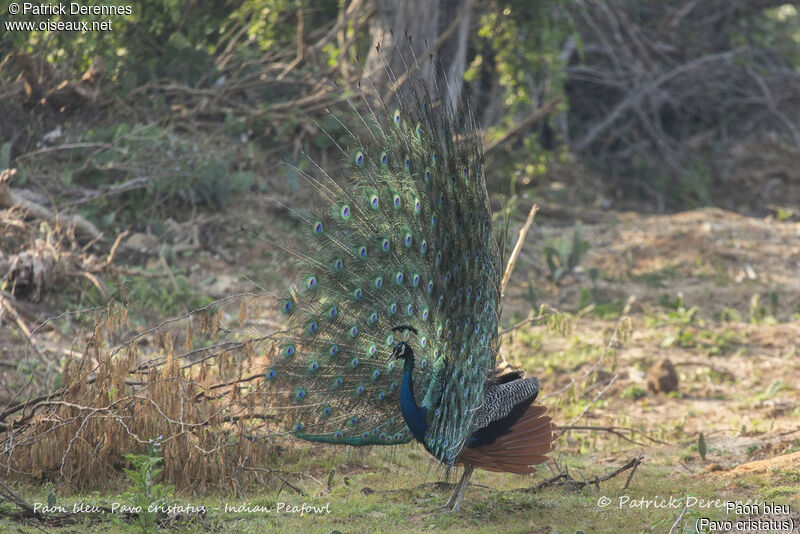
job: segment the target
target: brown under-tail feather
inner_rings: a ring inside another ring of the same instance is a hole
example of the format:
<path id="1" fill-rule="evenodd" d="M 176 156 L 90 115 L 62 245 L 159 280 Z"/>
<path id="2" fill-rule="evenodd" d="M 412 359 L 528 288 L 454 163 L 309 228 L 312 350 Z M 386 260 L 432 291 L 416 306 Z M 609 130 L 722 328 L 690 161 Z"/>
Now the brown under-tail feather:
<path id="1" fill-rule="evenodd" d="M 550 417 L 544 415 L 547 409 L 543 406 L 537 406 L 532 404 L 514 425 L 509 433 L 499 437 L 491 444 L 475 448 L 464 448 L 459 458 L 459 464 L 468 463 L 485 470 L 507 472 L 521 474 L 531 473 L 535 471 L 535 465 L 543 463 L 547 460 L 546 454 L 554 449 L 557 436 L 554 426 Z"/>

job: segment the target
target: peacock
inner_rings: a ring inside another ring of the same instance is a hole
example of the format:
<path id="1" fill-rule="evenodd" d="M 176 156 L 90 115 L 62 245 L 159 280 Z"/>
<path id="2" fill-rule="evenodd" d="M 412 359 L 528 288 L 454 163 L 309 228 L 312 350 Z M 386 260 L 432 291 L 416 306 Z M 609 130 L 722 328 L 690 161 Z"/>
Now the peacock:
<path id="1" fill-rule="evenodd" d="M 452 106 L 434 97 L 447 92 L 425 85 L 416 62 L 399 81 L 390 68 L 385 69 L 395 89 L 377 100 L 364 89 L 358 103 L 348 100 L 353 116 L 349 121 L 331 113 L 327 122 L 343 133 L 337 137 L 318 124 L 344 161 L 344 172 L 332 173 L 308 155 L 306 169 L 294 168 L 317 193 L 316 211 L 287 207 L 303 228 L 302 236 L 292 242 L 278 236 L 264 238 L 298 266 L 298 280 L 275 302 L 285 319 L 285 327 L 273 336 L 276 349 L 264 372 L 268 409 L 286 424 L 289 434 L 313 442 L 359 446 L 394 445 L 416 440 L 447 469 L 464 464 L 464 473 L 444 509 L 458 510 L 474 468 L 515 473 L 531 473 L 553 448 L 556 435 L 544 407 L 532 404 L 539 392 L 539 381 L 518 371 L 500 374 L 496 370 L 500 305 L 501 252 L 493 233 L 479 130 L 467 99 Z"/>

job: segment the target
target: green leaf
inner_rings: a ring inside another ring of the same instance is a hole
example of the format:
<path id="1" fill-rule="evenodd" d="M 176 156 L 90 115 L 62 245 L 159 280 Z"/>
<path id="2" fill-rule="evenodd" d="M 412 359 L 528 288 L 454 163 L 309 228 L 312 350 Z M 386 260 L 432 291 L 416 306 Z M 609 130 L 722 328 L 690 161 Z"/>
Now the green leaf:
<path id="1" fill-rule="evenodd" d="M 706 458 L 707 450 L 707 446 L 704 437 L 703 433 L 700 433 L 698 439 L 698 451 L 702 459 L 705 460 Z"/>

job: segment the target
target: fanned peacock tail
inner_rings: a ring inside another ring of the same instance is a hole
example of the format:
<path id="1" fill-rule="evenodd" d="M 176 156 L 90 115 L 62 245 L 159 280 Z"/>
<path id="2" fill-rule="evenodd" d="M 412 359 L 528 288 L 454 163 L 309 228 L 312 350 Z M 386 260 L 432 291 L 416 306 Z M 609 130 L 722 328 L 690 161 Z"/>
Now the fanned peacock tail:
<path id="1" fill-rule="evenodd" d="M 300 243 L 290 245 L 276 236 L 268 238 L 297 260 L 301 278 L 278 304 L 287 321 L 285 330 L 276 334 L 280 354 L 273 357 L 266 371 L 269 409 L 286 421 L 289 432 L 306 440 L 356 445 L 397 444 L 413 439 L 401 413 L 399 399 L 403 362 L 392 359 L 392 349 L 408 329 L 392 330 L 401 325 L 413 328 L 417 334 L 410 341 L 417 355 L 413 379 L 422 405 L 428 409 L 425 446 L 441 461 L 452 465 L 470 433 L 475 410 L 482 404 L 486 379 L 494 368 L 497 338 L 500 265 L 499 250 L 493 238 L 480 139 L 466 103 L 453 111 L 430 96 L 419 78 L 412 76 L 400 93 L 377 103 L 365 96 L 351 123 L 335 118 L 347 131 L 348 147 L 334 142 L 346 160 L 345 172 L 333 176 L 309 157 L 311 171 L 300 173 L 317 192 L 319 212 L 299 214 L 307 231 Z"/>

